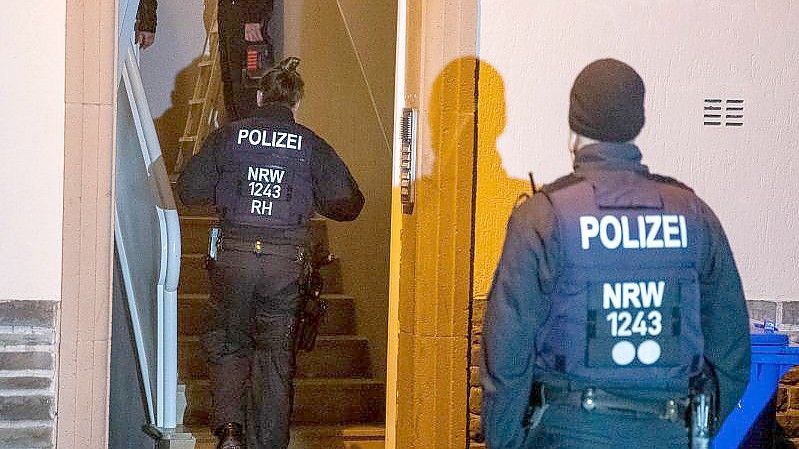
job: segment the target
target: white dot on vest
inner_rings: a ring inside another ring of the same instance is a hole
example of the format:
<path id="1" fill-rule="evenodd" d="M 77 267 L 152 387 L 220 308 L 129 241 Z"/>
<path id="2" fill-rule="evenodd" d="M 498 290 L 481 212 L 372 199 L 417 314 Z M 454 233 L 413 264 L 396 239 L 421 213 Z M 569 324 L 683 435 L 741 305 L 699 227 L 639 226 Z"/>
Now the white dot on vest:
<path id="1" fill-rule="evenodd" d="M 616 343 L 612 349 L 612 358 L 614 362 L 618 365 L 623 366 L 629 365 L 635 358 L 636 350 L 634 345 L 628 341 L 623 341 Z"/>
<path id="2" fill-rule="evenodd" d="M 640 344 L 638 348 L 638 357 L 639 361 L 645 365 L 652 365 L 660 359 L 661 355 L 661 347 L 656 341 L 652 340 L 647 340 Z"/>

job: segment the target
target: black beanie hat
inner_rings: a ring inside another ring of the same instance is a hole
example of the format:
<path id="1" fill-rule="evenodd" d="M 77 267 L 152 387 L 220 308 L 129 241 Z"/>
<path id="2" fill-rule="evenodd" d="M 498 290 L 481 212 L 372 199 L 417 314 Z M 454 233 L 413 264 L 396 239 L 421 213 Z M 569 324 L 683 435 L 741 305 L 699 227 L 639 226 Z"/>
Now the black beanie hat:
<path id="1" fill-rule="evenodd" d="M 569 124 L 572 130 L 579 134 L 592 139 L 604 142 L 626 142 L 634 139 L 640 132 L 645 122 L 644 111 L 644 101 L 645 89 L 643 81 L 637 72 L 627 64 L 614 59 L 602 59 L 589 64 L 577 77 L 572 88 L 570 96 Z"/>

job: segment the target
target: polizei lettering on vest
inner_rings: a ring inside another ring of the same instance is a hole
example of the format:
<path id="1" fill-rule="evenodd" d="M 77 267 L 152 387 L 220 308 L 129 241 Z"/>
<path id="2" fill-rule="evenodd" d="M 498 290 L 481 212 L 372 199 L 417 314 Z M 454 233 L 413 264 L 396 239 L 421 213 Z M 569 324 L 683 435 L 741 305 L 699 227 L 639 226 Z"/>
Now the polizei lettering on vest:
<path id="1" fill-rule="evenodd" d="M 603 308 L 606 310 L 613 309 L 618 310 L 623 309 L 660 308 L 662 304 L 664 295 L 665 285 L 664 281 L 657 282 L 627 282 L 610 284 L 606 282 L 603 286 Z"/>
<path id="2" fill-rule="evenodd" d="M 278 184 L 282 183 L 285 175 L 285 171 L 284 169 L 269 167 L 258 167 L 248 166 L 248 181 L 255 182 L 259 182 L 274 183 Z"/>
<path id="3" fill-rule="evenodd" d="M 597 240 L 605 248 L 615 250 L 620 248 L 631 249 L 688 248 L 688 242 L 687 223 L 684 215 L 644 215 L 635 217 L 607 215 L 600 218 L 592 216 L 580 216 L 581 248 L 588 251 Z"/>
<path id="4" fill-rule="evenodd" d="M 282 183 L 285 181 L 286 169 L 279 167 L 266 167 L 248 166 L 247 172 L 248 190 L 248 194 L 252 197 L 250 213 L 260 215 L 272 216 L 273 212 L 273 202 L 262 198 L 267 198 L 275 200 L 284 200 Z"/>
<path id="5" fill-rule="evenodd" d="M 255 146 L 291 149 L 298 150 L 302 150 L 302 136 L 285 132 L 242 128 L 238 131 L 237 145 L 241 145 L 245 142 Z"/>
<path id="6" fill-rule="evenodd" d="M 251 209 L 250 213 L 253 214 L 272 216 L 273 203 L 272 201 L 268 201 L 253 199 L 251 205 Z"/>
<path id="7" fill-rule="evenodd" d="M 661 353 L 661 347 L 656 338 L 663 332 L 663 315 L 660 310 L 663 306 L 666 285 L 666 281 L 645 281 L 641 282 L 627 282 L 603 283 L 603 307 L 611 338 L 617 339 L 610 355 L 616 365 L 625 366 L 631 363 L 636 356 L 643 365 L 651 365 L 659 360 Z M 636 335 L 652 338 L 641 343 L 637 348 L 627 339 Z"/>

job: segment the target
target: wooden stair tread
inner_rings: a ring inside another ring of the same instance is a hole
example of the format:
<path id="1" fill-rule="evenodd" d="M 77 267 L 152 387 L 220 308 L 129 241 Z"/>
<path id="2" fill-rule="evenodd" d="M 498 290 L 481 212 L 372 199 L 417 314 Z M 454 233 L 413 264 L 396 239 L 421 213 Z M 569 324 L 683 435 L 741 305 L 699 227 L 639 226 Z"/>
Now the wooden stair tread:
<path id="1" fill-rule="evenodd" d="M 380 424 L 369 425 L 365 424 L 356 424 L 354 425 L 299 425 L 291 427 L 291 440 L 288 449 L 384 449 L 385 431 L 385 426 Z M 208 427 L 192 426 L 188 431 L 192 433 L 196 440 L 196 449 L 214 449 L 216 445 L 216 439 Z"/>
<path id="2" fill-rule="evenodd" d="M 186 214 L 184 215 L 180 215 L 180 220 L 191 221 L 219 221 L 218 216 L 208 215 L 190 215 Z M 327 222 L 330 220 L 323 217 L 313 217 L 308 221 L 316 223 Z M 176 179 L 174 182 L 177 183 Z"/>
<path id="3" fill-rule="evenodd" d="M 320 436 L 341 436 L 357 438 L 385 437 L 385 425 L 378 423 L 372 424 L 331 425 L 297 425 L 291 427 L 292 433 L 297 433 L 310 434 Z M 210 428 L 206 426 L 186 426 L 183 431 L 192 433 L 198 440 L 214 438 Z"/>
<path id="4" fill-rule="evenodd" d="M 181 302 L 181 300 L 188 301 L 196 301 L 207 300 L 211 297 L 209 293 L 182 293 L 178 295 L 178 302 Z M 345 294 L 333 293 L 324 293 L 320 295 L 322 299 L 330 300 L 334 301 L 338 300 L 343 301 L 354 301 L 354 297 L 350 295 Z"/>
<path id="5" fill-rule="evenodd" d="M 216 222 L 220 220 L 216 216 L 196 215 L 180 215 L 180 221 L 193 222 L 202 222 L 211 221 Z"/>
<path id="6" fill-rule="evenodd" d="M 317 337 L 317 341 L 324 342 L 347 342 L 351 341 L 358 342 L 368 342 L 368 337 L 357 335 L 320 335 Z M 200 337 L 195 335 L 179 335 L 179 342 L 193 343 L 200 341 Z"/>
<path id="7" fill-rule="evenodd" d="M 181 258 L 192 259 L 204 259 L 207 255 L 208 254 L 202 253 L 183 253 Z"/>
<path id="8" fill-rule="evenodd" d="M 386 382 L 371 378 L 295 378 L 294 383 L 296 387 L 338 386 L 344 387 L 359 386 L 382 386 Z M 210 381 L 206 377 L 201 379 L 189 379 L 185 382 L 194 386 L 206 388 L 210 386 Z"/>
<path id="9" fill-rule="evenodd" d="M 337 425 L 371 423 L 382 421 L 385 416 L 386 387 L 384 382 L 372 379 L 360 378 L 297 378 L 294 382 L 295 389 L 292 421 L 297 424 L 314 425 Z M 206 379 L 194 379 L 185 381 L 188 403 L 185 422 L 198 425 L 207 424 L 211 398 L 210 391 L 210 382 Z"/>

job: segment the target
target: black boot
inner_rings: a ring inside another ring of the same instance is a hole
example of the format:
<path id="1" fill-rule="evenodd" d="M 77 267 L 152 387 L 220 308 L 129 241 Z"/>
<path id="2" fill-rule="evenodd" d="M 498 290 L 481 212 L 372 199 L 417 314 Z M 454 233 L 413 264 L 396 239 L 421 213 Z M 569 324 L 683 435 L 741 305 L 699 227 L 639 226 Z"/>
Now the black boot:
<path id="1" fill-rule="evenodd" d="M 218 437 L 219 442 L 215 449 L 247 449 L 244 440 L 242 427 L 239 423 L 229 422 L 220 426 L 214 431 L 214 435 Z"/>

